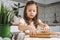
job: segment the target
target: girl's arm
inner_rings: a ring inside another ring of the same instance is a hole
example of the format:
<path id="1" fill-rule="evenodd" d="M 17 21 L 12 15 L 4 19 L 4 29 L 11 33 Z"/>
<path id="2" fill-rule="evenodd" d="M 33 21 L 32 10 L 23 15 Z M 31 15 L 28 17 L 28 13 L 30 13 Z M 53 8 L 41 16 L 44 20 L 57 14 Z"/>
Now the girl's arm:
<path id="1" fill-rule="evenodd" d="M 32 33 L 33 36 L 36 36 L 37 34 L 37 29 L 35 27 L 31 27 L 27 25 L 23 26 L 25 25 L 19 24 L 18 29 L 23 31 L 28 30 L 29 30 L 29 33 Z"/>
<path id="2" fill-rule="evenodd" d="M 46 24 L 40 21 L 38 22 L 40 23 L 38 23 L 42 30 L 46 32 L 46 31 L 50 31 L 50 27 Z"/>
<path id="3" fill-rule="evenodd" d="M 24 30 L 22 31 L 26 30 L 30 30 L 31 29 L 28 25 L 24 25 L 20 23 L 18 26 L 19 31 L 20 30 Z"/>
<path id="4" fill-rule="evenodd" d="M 30 30 L 36 30 L 36 28 L 35 27 L 31 27 L 28 25 L 24 25 L 20 23 L 18 26 L 18 29 L 23 31 L 28 30 L 32 31 Z"/>
<path id="5" fill-rule="evenodd" d="M 31 33 L 35 36 L 37 33 L 37 31 L 35 27 L 30 27 L 30 26 L 26 24 L 25 20 L 22 18 L 21 17 L 18 27 L 19 30 L 24 31 L 29 30 L 29 33 Z"/>
<path id="6" fill-rule="evenodd" d="M 38 23 L 42 28 L 47 27 L 48 27 L 48 25 L 44 23 L 40 22 Z"/>

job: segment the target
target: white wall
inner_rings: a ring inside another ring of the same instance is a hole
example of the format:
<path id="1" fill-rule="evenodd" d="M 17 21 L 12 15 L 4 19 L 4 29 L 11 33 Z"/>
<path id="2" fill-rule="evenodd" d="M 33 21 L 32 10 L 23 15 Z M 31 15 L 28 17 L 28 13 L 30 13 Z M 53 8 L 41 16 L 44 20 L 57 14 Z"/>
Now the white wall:
<path id="1" fill-rule="evenodd" d="M 42 4 L 46 4 L 45 3 L 46 0 L 33 0 L 34 1 Z"/>
<path id="2" fill-rule="evenodd" d="M 45 4 L 48 4 L 60 1 L 60 0 L 45 0 Z"/>
<path id="3" fill-rule="evenodd" d="M 33 0 L 35 1 L 42 4 L 48 4 L 60 1 L 60 0 Z"/>
<path id="4" fill-rule="evenodd" d="M 46 7 L 45 12 L 46 16 L 45 16 L 47 21 L 49 22 L 53 22 L 55 18 L 54 17 L 54 13 L 58 14 L 57 15 L 57 19 L 60 23 L 60 3 L 59 5 L 49 6 L 51 7 Z"/>
<path id="5" fill-rule="evenodd" d="M 60 32 L 60 26 L 50 26 L 52 32 Z"/>
<path id="6" fill-rule="evenodd" d="M 45 16 L 44 18 L 45 14 L 44 15 L 45 11 L 44 7 L 39 6 L 38 9 L 39 15 L 38 15 L 41 20 L 44 21 L 45 21 Z"/>
<path id="7" fill-rule="evenodd" d="M 54 17 L 54 13 L 58 14 L 57 15 L 57 21 L 60 22 L 60 4 L 55 5 L 51 6 L 41 7 L 39 9 L 39 14 L 40 12 L 39 18 L 44 21 L 44 20 L 49 23 L 52 23 L 53 22 L 55 18 Z"/>
<path id="8" fill-rule="evenodd" d="M 41 4 L 48 4 L 60 1 L 60 0 L 32 0 Z M 13 0 L 19 2 L 21 1 L 24 2 L 22 1 L 26 2 L 31 0 Z"/>

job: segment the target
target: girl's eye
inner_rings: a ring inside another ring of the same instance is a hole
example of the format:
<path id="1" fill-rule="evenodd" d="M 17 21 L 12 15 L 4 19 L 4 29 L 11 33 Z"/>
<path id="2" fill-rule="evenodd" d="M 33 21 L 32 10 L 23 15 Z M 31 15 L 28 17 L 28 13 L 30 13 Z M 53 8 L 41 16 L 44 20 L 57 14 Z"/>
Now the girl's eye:
<path id="1" fill-rule="evenodd" d="M 29 10 L 30 13 L 32 11 L 35 12 L 35 10 Z"/>
<path id="2" fill-rule="evenodd" d="M 35 10 L 32 11 L 35 12 Z"/>
<path id="3" fill-rule="evenodd" d="M 31 10 L 27 10 L 30 12 L 31 12 Z"/>
<path id="4" fill-rule="evenodd" d="M 32 10 L 29 10 L 30 13 Z"/>

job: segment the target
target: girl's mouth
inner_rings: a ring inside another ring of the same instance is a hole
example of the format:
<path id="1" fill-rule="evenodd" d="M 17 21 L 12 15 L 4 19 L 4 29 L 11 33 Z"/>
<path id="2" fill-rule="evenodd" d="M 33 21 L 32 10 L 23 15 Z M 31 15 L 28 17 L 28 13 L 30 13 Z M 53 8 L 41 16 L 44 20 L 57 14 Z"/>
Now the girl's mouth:
<path id="1" fill-rule="evenodd" d="M 32 16 L 34 15 L 29 15 Z"/>
<path id="2" fill-rule="evenodd" d="M 32 18 L 35 16 L 31 15 L 29 16 Z"/>

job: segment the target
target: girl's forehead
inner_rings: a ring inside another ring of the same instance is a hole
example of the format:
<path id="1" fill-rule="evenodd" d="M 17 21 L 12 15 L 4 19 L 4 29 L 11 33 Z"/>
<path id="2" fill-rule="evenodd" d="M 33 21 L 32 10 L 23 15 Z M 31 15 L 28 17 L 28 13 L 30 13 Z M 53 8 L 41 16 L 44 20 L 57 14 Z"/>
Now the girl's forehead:
<path id="1" fill-rule="evenodd" d="M 30 9 L 36 8 L 36 5 L 35 4 L 31 4 L 26 7 L 28 8 L 32 8 Z"/>

